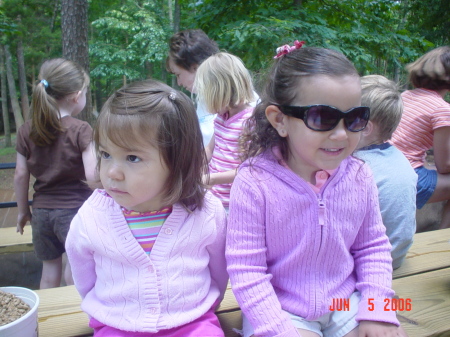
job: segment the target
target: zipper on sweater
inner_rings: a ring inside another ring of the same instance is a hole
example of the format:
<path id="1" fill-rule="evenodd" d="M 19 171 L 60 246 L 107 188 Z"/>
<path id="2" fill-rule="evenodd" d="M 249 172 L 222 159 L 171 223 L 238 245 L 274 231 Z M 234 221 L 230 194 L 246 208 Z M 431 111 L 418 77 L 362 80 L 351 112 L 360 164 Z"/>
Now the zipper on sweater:
<path id="1" fill-rule="evenodd" d="M 319 194 L 317 194 L 318 208 L 318 218 L 320 235 L 320 239 L 316 257 L 316 263 L 320 265 L 319 256 L 321 255 L 321 251 L 323 239 L 323 230 L 325 223 L 325 213 L 326 207 L 325 202 L 324 202 Z M 317 296 L 317 292 L 315 292 L 315 303 L 320 305 L 319 301 L 323 299 Z M 314 311 L 314 315 L 316 315 L 317 310 L 318 306 L 316 305 Z M 314 277 L 319 278 L 319 274 Z"/>
<path id="2" fill-rule="evenodd" d="M 318 211 L 319 225 L 323 226 L 325 223 L 325 204 L 323 200 L 319 197 L 318 198 L 318 204 L 319 208 Z"/>

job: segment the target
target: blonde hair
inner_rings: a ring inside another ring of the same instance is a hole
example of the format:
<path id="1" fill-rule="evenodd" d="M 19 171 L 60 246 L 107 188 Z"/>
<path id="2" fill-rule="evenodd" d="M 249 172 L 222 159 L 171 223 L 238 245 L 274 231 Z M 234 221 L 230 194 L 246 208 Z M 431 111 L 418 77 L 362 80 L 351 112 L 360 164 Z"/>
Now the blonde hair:
<path id="1" fill-rule="evenodd" d="M 159 149 L 163 161 L 166 165 L 170 172 L 166 185 L 164 200 L 167 205 L 172 205 L 178 202 L 189 208 L 202 207 L 205 190 L 202 181 L 203 174 L 207 173 L 207 162 L 197 115 L 192 101 L 184 94 L 156 80 L 146 80 L 131 83 L 123 87 L 110 96 L 103 106 L 94 129 L 94 140 L 96 145 L 98 164 L 98 168 L 100 168 L 99 146 L 101 137 L 106 137 L 113 143 L 121 148 L 131 149 L 149 144 Z"/>
<path id="2" fill-rule="evenodd" d="M 216 113 L 226 108 L 233 108 L 241 104 L 247 104 L 254 101 L 254 90 L 251 75 L 244 65 L 241 59 L 229 53 L 221 52 L 211 56 L 202 63 L 197 70 L 194 86 L 198 99 L 203 102 L 210 113 Z"/>
<path id="3" fill-rule="evenodd" d="M 37 84 L 33 87 L 31 107 L 31 125 L 30 138 L 36 145 L 41 146 L 51 145 L 55 140 L 60 132 L 64 131 L 60 122 L 60 113 L 58 103 L 59 100 L 69 95 L 80 91 L 89 86 L 89 77 L 83 68 L 78 64 L 72 61 L 61 58 L 56 58 L 44 62 L 40 69 Z"/>
<path id="4" fill-rule="evenodd" d="M 412 63 L 408 64 L 406 67 L 409 73 L 409 81 L 417 88 L 424 88 L 434 90 L 450 89 L 450 46 L 443 46 L 430 51 Z"/>
<path id="5" fill-rule="evenodd" d="M 370 107 L 370 120 L 378 126 L 379 134 L 379 140 L 384 142 L 389 140 L 400 122 L 403 110 L 403 102 L 397 84 L 383 76 L 379 75 L 368 75 L 361 78 L 362 96 L 361 105 Z"/>

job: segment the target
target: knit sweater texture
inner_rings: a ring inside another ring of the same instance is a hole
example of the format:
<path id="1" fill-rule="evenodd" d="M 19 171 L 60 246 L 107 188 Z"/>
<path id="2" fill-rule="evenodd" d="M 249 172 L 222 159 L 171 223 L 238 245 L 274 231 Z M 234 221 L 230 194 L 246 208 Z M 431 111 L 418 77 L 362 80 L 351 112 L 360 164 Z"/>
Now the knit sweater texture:
<path id="1" fill-rule="evenodd" d="M 366 320 L 386 322 L 399 325 L 395 312 L 384 311 L 384 299 L 393 297 L 392 282 L 391 248 L 381 219 L 376 186 L 371 172 L 367 165 L 353 157 L 346 158 L 316 194 L 308 183 L 293 172 L 279 164 L 271 150 L 259 156 L 242 164 L 231 190 L 231 199 L 227 235 L 227 256 L 228 270 L 233 290 L 240 307 L 252 325 L 258 337 L 283 337 L 300 336 L 285 311 L 309 320 L 313 320 L 330 312 L 329 308 L 333 299 L 347 299 L 357 289 L 362 297 L 358 308 L 357 321 Z M 374 311 L 368 301 L 373 298 Z"/>
<path id="2" fill-rule="evenodd" d="M 204 207 L 189 212 L 180 204 L 173 205 L 173 211 L 163 225 L 149 257 L 133 236 L 125 220 L 120 206 L 111 198 L 96 190 L 80 209 L 72 222 L 66 243 L 66 249 L 71 266 L 75 285 L 82 298 L 81 308 L 89 315 L 104 324 L 124 331 L 145 332 L 155 332 L 185 325 L 200 317 L 219 303 L 223 297 L 228 279 L 224 254 L 225 246 L 226 214 L 221 202 L 209 192 L 205 196 Z"/>

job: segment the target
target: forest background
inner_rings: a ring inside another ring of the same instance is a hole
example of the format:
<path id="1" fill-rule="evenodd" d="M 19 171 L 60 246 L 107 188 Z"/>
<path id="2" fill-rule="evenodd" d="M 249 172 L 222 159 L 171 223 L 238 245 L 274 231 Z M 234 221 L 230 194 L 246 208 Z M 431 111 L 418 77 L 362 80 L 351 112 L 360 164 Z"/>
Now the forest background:
<path id="1" fill-rule="evenodd" d="M 90 72 L 91 82 L 87 107 L 79 117 L 92 123 L 109 95 L 127 82 L 153 77 L 177 88 L 175 78 L 167 73 L 165 65 L 169 38 L 173 33 L 183 29 L 202 29 L 219 44 L 219 48 L 239 56 L 253 73 L 257 90 L 278 46 L 298 40 L 304 40 L 310 46 L 319 46 L 340 50 L 355 64 L 360 74 L 381 74 L 400 83 L 406 89 L 407 81 L 404 66 L 432 48 L 449 44 L 450 18 L 450 1 L 445 0 L 270 0 L 66 0 L 0 0 L 0 90 L 2 119 L 0 123 L 1 147 L 13 147 L 11 139 L 15 131 L 29 116 L 29 104 L 31 90 L 36 81 L 40 66 L 46 59 L 63 56 L 81 63 Z"/>

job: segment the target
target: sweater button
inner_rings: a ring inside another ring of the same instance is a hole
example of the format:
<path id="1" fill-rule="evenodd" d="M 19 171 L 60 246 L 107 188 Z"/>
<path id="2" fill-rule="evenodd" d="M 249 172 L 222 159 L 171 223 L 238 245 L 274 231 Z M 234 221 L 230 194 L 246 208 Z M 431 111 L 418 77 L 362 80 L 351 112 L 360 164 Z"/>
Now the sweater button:
<path id="1" fill-rule="evenodd" d="M 157 310 L 157 309 L 153 307 L 150 309 L 150 313 L 152 314 L 156 314 Z"/>
<path id="2" fill-rule="evenodd" d="M 170 235 L 171 235 L 173 231 L 171 230 L 173 229 L 167 228 L 165 230 L 165 234 Z"/>
<path id="3" fill-rule="evenodd" d="M 149 267 L 148 269 L 151 274 L 152 272 L 153 274 L 154 270 L 153 266 L 149 266 Z"/>

